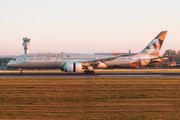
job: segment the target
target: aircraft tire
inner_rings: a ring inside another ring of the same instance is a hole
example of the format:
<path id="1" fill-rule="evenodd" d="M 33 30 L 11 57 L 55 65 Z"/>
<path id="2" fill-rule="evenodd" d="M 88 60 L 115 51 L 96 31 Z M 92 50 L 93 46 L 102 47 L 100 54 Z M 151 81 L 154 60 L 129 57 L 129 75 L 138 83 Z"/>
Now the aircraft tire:
<path id="1" fill-rule="evenodd" d="M 95 74 L 95 72 L 94 71 L 90 71 L 90 74 Z"/>
<path id="2" fill-rule="evenodd" d="M 84 73 L 85 74 L 95 74 L 95 72 L 93 71 L 89 71 L 85 70 Z"/>
<path id="3" fill-rule="evenodd" d="M 85 70 L 84 69 L 84 74 L 89 74 L 89 71 Z"/>

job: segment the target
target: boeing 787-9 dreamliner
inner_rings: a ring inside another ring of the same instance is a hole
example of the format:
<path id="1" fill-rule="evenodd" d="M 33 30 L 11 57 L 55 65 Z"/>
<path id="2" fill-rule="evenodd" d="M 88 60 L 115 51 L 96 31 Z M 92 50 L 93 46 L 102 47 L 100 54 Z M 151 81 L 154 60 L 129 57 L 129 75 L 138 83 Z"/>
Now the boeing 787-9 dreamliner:
<path id="1" fill-rule="evenodd" d="M 66 72 L 82 72 L 82 70 L 84 70 L 84 74 L 95 74 L 94 69 L 116 68 L 131 68 L 143 66 L 147 65 L 151 63 L 163 61 L 164 59 L 163 57 L 159 57 L 159 53 L 165 38 L 167 31 L 162 31 L 140 52 L 138 53 L 91 53 L 93 54 L 85 53 L 39 53 L 25 54 L 14 57 L 11 61 L 7 64 L 9 67 L 18 68 L 21 70 L 20 74 L 24 73 L 21 71 L 24 69 L 51 69 L 58 68 Z M 138 43 L 135 45 L 138 46 Z"/>

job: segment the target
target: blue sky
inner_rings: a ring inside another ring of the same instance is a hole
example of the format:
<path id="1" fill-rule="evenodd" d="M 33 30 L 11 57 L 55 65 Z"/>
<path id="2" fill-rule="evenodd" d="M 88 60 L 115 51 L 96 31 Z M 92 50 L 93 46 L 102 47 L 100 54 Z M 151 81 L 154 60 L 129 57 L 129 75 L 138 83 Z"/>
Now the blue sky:
<path id="1" fill-rule="evenodd" d="M 81 0 L 0 0 L 0 55 L 18 55 L 24 53 L 22 45 L 22 38 L 27 36 L 31 38 L 31 42 L 30 53 L 45 52 L 71 52 L 79 53 L 106 52 L 128 52 L 130 48 L 132 52 L 139 52 L 161 31 L 168 30 L 166 38 L 161 51 L 162 55 L 166 49 L 180 50 L 180 6 L 179 8 L 180 2 L 179 0 L 132 0 Z"/>

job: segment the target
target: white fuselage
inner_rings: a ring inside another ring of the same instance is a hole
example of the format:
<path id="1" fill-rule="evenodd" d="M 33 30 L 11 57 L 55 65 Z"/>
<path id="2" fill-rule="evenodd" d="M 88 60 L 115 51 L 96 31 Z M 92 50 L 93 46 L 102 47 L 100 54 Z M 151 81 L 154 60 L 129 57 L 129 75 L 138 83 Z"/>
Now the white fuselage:
<path id="1" fill-rule="evenodd" d="M 8 63 L 8 66 L 13 67 L 27 69 L 37 69 L 48 68 L 46 69 L 53 68 L 63 68 L 65 62 L 71 62 L 69 61 L 75 62 L 92 60 L 100 58 L 108 57 L 112 57 L 112 55 L 110 54 L 85 54 L 67 53 L 63 54 L 59 53 L 37 53 L 33 54 L 24 54 L 16 57 Z M 139 59 L 137 55 L 131 55 L 133 56 L 123 57 L 117 57 L 116 59 L 108 61 L 102 62 L 102 64 L 96 68 L 130 68 L 132 62 Z M 143 57 L 145 56 L 140 56 Z M 84 64 L 86 64 L 85 62 Z"/>

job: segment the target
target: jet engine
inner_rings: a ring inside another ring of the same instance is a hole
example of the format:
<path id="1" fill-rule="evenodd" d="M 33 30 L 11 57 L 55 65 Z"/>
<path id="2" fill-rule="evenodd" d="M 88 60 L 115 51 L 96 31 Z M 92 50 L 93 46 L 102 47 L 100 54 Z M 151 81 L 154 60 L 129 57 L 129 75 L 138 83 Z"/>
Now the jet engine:
<path id="1" fill-rule="evenodd" d="M 82 63 L 70 62 L 65 62 L 64 65 L 64 71 L 67 72 L 81 72 L 82 70 Z"/>

